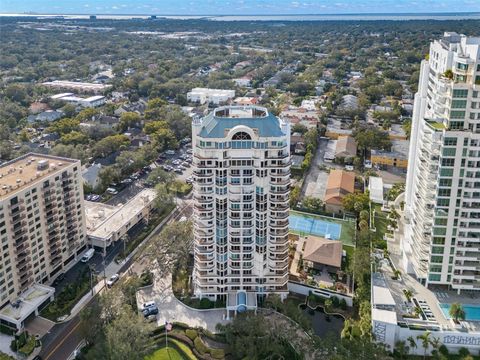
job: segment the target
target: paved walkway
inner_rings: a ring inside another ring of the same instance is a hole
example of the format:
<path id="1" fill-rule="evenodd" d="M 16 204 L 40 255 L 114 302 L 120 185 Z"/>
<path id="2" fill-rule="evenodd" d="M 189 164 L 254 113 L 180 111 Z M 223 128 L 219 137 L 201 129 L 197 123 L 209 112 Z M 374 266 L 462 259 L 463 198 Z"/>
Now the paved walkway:
<path id="1" fill-rule="evenodd" d="M 154 301 L 158 307 L 159 311 L 157 323 L 159 326 L 164 325 L 166 321 L 171 322 L 180 322 L 185 323 L 193 327 L 202 327 L 212 332 L 216 332 L 215 326 L 219 323 L 226 324 L 228 321 L 224 319 L 226 316 L 226 310 L 222 309 L 200 310 L 189 308 L 177 299 L 175 297 L 172 290 L 172 276 L 170 275 L 166 278 L 162 279 L 157 275 L 154 276 L 155 281 L 152 287 L 142 289 L 137 292 L 137 304 L 140 309 L 143 303 L 150 301 Z"/>
<path id="2" fill-rule="evenodd" d="M 13 337 L 2 333 L 0 333 L 0 350 L 8 355 L 13 356 L 16 360 L 16 354 L 10 350 L 10 345 L 13 338 Z"/>
<path id="3" fill-rule="evenodd" d="M 303 252 L 303 246 L 305 241 L 305 237 L 299 237 L 296 243 L 296 250 L 290 268 L 290 273 L 294 276 L 299 277 L 300 275 L 298 271 L 298 263 L 300 259 L 300 254 L 304 253 Z"/>

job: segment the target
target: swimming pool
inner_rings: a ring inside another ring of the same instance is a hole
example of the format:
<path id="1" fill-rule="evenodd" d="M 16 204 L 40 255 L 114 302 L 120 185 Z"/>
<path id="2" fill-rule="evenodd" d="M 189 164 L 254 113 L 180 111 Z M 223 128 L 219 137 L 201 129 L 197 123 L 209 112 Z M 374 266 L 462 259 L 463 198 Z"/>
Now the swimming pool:
<path id="1" fill-rule="evenodd" d="M 465 320 L 470 321 L 480 321 L 480 305 L 476 305 L 466 304 L 462 306 L 465 312 Z M 446 318 L 449 319 L 451 318 L 449 314 L 450 304 L 444 303 L 439 303 L 439 306 L 443 313 Z"/>
<path id="2" fill-rule="evenodd" d="M 322 220 L 317 218 L 311 217 L 302 216 L 294 214 L 290 214 L 289 219 L 289 228 L 294 231 L 303 234 L 309 234 L 324 237 L 328 236 L 328 238 L 335 240 L 340 239 L 341 231 L 341 225 L 336 223 L 331 222 Z"/>

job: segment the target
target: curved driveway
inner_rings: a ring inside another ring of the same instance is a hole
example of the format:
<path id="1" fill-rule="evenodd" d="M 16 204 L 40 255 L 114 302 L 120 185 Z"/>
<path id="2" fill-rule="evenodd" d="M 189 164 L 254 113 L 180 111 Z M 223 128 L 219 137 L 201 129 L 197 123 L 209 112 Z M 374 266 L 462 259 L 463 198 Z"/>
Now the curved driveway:
<path id="1" fill-rule="evenodd" d="M 228 321 L 224 319 L 226 316 L 226 309 L 217 309 L 201 310 L 190 308 L 177 299 L 174 295 L 172 289 L 172 277 L 170 274 L 165 278 L 161 278 L 156 274 L 153 286 L 140 289 L 137 293 L 137 302 L 138 308 L 141 308 L 143 303 L 154 300 L 159 310 L 157 318 L 157 323 L 159 326 L 164 325 L 166 321 L 171 322 L 181 322 L 187 324 L 192 327 L 202 327 L 212 332 L 216 331 L 215 327 L 217 323 L 226 324 Z"/>

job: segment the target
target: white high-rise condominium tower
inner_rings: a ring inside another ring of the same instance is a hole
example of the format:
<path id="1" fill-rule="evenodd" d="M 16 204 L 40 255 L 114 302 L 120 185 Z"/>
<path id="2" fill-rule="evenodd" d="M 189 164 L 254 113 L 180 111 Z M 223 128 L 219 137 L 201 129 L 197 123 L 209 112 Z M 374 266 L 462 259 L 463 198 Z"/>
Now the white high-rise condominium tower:
<path id="1" fill-rule="evenodd" d="M 428 60 L 422 61 L 420 73 L 419 88 L 415 98 L 412 126 L 409 163 L 405 196 L 406 206 L 406 226 L 402 246 L 405 269 L 425 285 L 447 285 L 456 290 L 480 290 L 480 37 L 470 37 L 446 32 L 442 38 L 431 43 Z"/>
<path id="2" fill-rule="evenodd" d="M 202 119 L 194 119 L 192 127 L 192 143 L 194 158 L 194 243 L 195 263 L 193 275 L 195 294 L 200 297 L 227 299 L 227 309 L 245 309 L 256 304 L 257 294 L 277 293 L 284 297 L 287 293 L 288 267 L 288 226 L 290 170 L 290 125 L 261 107 L 226 106 L 218 108 Z"/>

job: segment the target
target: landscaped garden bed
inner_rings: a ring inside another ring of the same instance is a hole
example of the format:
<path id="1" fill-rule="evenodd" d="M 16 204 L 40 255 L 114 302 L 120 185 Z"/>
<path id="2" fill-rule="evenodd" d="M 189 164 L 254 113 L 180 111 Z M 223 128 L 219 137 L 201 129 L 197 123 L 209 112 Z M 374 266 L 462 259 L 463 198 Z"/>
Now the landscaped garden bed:
<path id="1" fill-rule="evenodd" d="M 41 312 L 41 316 L 53 321 L 57 321 L 58 318 L 69 315 L 71 310 L 75 305 L 90 289 L 90 271 L 86 266 L 79 275 L 76 280 L 70 283 L 62 289 L 62 291 L 56 296 L 55 300 L 49 303 Z M 92 284 L 96 284 L 96 279 L 94 279 Z"/>

